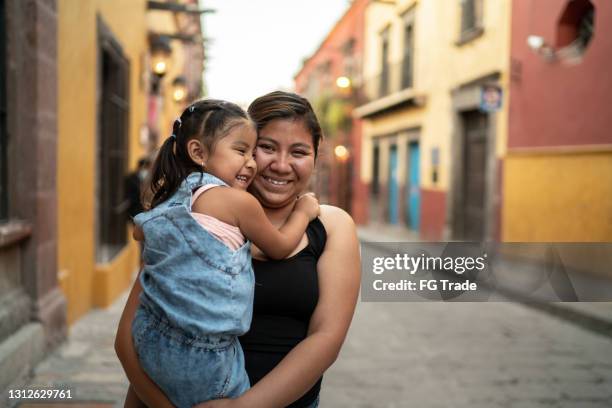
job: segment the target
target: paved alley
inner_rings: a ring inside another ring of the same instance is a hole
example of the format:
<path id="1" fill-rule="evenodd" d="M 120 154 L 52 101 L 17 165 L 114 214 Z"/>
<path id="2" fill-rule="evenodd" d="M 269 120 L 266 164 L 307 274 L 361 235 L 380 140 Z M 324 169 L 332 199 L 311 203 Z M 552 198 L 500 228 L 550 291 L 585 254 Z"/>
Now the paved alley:
<path id="1" fill-rule="evenodd" d="M 325 375 L 321 403 L 322 407 L 334 407 L 507 408 L 602 408 L 612 406 L 612 339 L 522 304 L 510 302 L 456 303 L 403 302 L 393 303 L 360 303 L 345 345 L 337 362 Z M 113 343 L 117 322 L 126 299 L 127 292 L 108 309 L 93 311 L 72 326 L 68 341 L 36 368 L 34 378 L 29 388 L 48 388 L 72 390 L 71 407 L 121 407 L 128 383 L 114 352 Z M 31 401 L 23 401 L 21 407 L 40 406 Z M 609 304 L 600 304 L 598 310 L 610 309 Z"/>

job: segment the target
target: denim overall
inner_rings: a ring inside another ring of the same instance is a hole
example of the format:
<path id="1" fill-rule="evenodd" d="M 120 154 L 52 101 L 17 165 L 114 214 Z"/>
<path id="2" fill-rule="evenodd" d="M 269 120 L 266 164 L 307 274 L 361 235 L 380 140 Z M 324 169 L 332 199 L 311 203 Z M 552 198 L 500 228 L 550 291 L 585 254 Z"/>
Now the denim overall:
<path id="1" fill-rule="evenodd" d="M 145 241 L 143 255 L 144 265 L 140 279 L 143 290 L 132 328 L 134 343 L 142 367 L 177 407 L 190 407 L 205 400 L 239 396 L 250 387 L 244 365 L 244 356 L 236 337 L 248 331 L 251 322 L 254 287 L 254 277 L 251 264 L 250 245 L 248 241 L 238 250 L 233 251 L 203 228 L 191 215 L 191 199 L 193 191 L 205 184 L 227 185 L 219 179 L 207 173 L 192 173 L 184 181 L 174 195 L 151 210 L 137 215 L 133 221 L 144 230 Z"/>

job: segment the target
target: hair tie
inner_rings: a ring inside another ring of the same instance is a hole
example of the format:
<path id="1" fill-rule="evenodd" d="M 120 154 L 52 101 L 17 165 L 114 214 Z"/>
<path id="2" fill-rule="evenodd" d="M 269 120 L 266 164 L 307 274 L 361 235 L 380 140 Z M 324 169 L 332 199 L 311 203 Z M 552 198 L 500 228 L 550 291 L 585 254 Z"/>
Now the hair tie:
<path id="1" fill-rule="evenodd" d="M 193 106 L 192 104 L 189 108 L 189 112 L 192 113 L 193 113 L 193 112 L 195 108 L 194 104 Z"/>
<path id="2" fill-rule="evenodd" d="M 174 140 L 172 141 L 176 141 L 176 136 L 177 135 L 173 134 L 169 137 L 172 139 Z"/>

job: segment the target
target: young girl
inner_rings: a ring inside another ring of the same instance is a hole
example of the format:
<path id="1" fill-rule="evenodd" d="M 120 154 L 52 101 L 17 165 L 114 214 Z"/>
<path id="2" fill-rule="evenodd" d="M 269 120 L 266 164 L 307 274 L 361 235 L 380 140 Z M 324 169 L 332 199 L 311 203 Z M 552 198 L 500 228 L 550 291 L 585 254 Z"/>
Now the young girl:
<path id="1" fill-rule="evenodd" d="M 216 100 L 202 100 L 188 107 L 174 124 L 173 135 L 164 142 L 152 169 L 151 189 L 153 194 L 149 210 L 135 217 L 135 237 L 144 241 L 144 267 L 141 273 L 142 295 L 132 328 L 133 339 L 141 366 L 177 407 L 190 407 L 203 401 L 225 397 L 237 397 L 248 389 L 249 383 L 244 367 L 244 356 L 236 338 L 248 330 L 251 321 L 254 283 L 251 261 L 249 239 L 271 258 L 282 259 L 296 247 L 303 235 L 309 221 L 317 217 L 319 209 L 316 199 L 307 195 L 299 199 L 291 216 L 279 232 L 267 219 L 261 206 L 255 198 L 245 191 L 257 171 L 253 156 L 256 141 L 255 127 L 245 112 L 235 104 Z M 279 192 L 287 188 L 286 181 L 277 185 Z"/>

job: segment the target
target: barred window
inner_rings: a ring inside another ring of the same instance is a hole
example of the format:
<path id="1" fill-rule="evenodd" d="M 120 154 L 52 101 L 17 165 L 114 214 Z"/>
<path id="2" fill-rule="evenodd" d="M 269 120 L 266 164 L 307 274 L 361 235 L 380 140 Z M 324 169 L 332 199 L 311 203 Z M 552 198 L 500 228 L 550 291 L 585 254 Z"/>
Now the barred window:
<path id="1" fill-rule="evenodd" d="M 483 0 L 461 0 L 461 33 L 463 34 L 467 32 L 470 32 L 482 27 L 482 18 Z"/>
<path id="2" fill-rule="evenodd" d="M 402 68 L 402 72 L 401 76 L 402 80 L 401 88 L 403 89 L 413 87 L 414 54 L 415 56 L 414 47 L 414 13 L 411 11 L 403 15 L 404 25 L 403 53 Z"/>
<path id="3" fill-rule="evenodd" d="M 381 70 L 379 86 L 379 97 L 386 96 L 390 91 L 389 87 L 390 83 L 389 78 L 390 74 L 389 59 L 389 28 L 386 28 L 381 34 L 380 38 L 381 44 Z"/>
<path id="4" fill-rule="evenodd" d="M 6 40 L 5 29 L 6 25 L 5 18 L 5 5 L 3 0 L 0 3 L 0 220 L 6 220 L 8 216 L 8 162 L 7 147 L 8 141 L 6 121 L 7 117 L 6 90 Z"/>
<path id="5" fill-rule="evenodd" d="M 96 254 L 97 262 L 108 262 L 127 244 L 127 214 L 128 204 L 125 200 L 124 183 L 127 171 L 129 106 L 128 102 L 129 64 L 119 44 L 100 19 L 99 22 L 99 88 L 100 100 L 98 122 L 97 165 L 97 238 Z"/>

